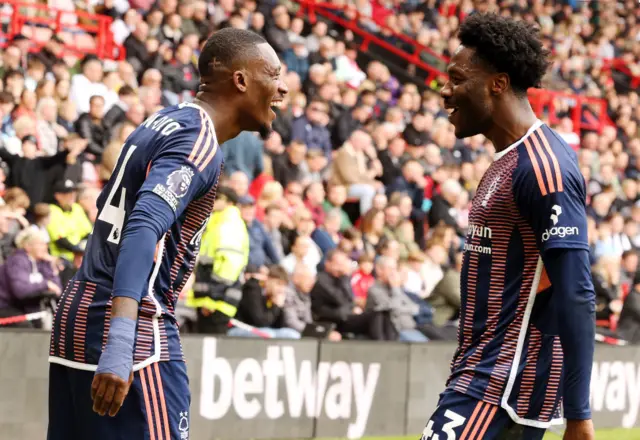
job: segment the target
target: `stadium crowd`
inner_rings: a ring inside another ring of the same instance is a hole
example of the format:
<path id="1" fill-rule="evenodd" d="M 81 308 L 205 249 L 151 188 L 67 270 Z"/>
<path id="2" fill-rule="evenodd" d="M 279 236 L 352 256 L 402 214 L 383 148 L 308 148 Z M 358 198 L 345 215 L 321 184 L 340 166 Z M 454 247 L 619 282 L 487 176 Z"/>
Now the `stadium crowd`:
<path id="1" fill-rule="evenodd" d="M 96 201 L 102 184 L 111 175 L 126 137 L 157 109 L 193 99 L 199 79 L 195 61 L 201 44 L 211 32 L 225 26 L 248 28 L 264 36 L 284 61 L 282 75 L 290 91 L 266 140 L 248 131 L 221 146 L 226 161 L 213 215 L 202 235 L 199 262 L 176 311 L 185 331 L 256 336 L 244 327 L 227 328 L 231 317 L 269 336 L 287 338 L 306 336 L 423 342 L 455 338 L 460 300 L 460 272 L 471 199 L 482 175 L 492 162 L 493 147 L 481 136 L 458 141 L 436 90 L 421 91 L 414 83 L 402 84 L 381 61 L 358 64 L 353 36 L 322 20 L 312 25 L 293 14 L 296 2 L 233 0 L 108 0 L 83 7 L 113 17 L 113 39 L 126 48 L 126 61 L 66 57 L 63 40 L 54 35 L 41 50 L 30 52 L 30 39 L 17 35 L 1 51 L 0 79 L 0 177 L 3 203 L 0 212 L 0 318 L 36 311 L 55 298 L 81 262 L 84 246 L 97 216 Z M 547 88 L 607 99 L 609 124 L 599 132 L 576 129 L 568 116 L 571 102 L 559 100 L 555 105 L 556 129 L 577 154 L 588 189 L 589 234 L 599 324 L 626 339 L 640 343 L 640 279 L 637 262 L 640 245 L 640 106 L 629 77 L 613 74 L 607 67 L 611 58 L 623 59 L 633 75 L 640 75 L 640 25 L 634 0 L 613 8 L 568 1 L 353 0 L 354 10 L 340 13 L 351 19 L 358 10 L 362 27 L 401 47 L 393 31 L 407 35 L 432 50 L 422 52 L 423 60 L 442 70 L 458 43 L 454 33 L 461 19 L 474 12 L 495 12 L 537 22 L 553 54 L 553 65 L 543 85 Z M 581 118 L 593 121 L 598 111 L 586 106 Z M 50 7 L 66 7 L 66 1 L 50 0 Z"/>

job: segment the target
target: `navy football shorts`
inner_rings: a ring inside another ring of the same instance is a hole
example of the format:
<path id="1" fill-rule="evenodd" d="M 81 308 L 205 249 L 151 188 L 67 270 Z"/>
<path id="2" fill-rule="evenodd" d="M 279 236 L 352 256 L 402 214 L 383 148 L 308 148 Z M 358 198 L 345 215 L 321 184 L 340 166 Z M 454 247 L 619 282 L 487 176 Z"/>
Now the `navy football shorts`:
<path id="1" fill-rule="evenodd" d="M 421 440 L 542 440 L 546 429 L 536 428 L 515 424 L 505 410 L 498 406 L 483 402 L 466 395 L 453 391 L 446 390 L 440 397 L 438 405 L 422 434 Z"/>
<path id="2" fill-rule="evenodd" d="M 75 369 L 56 364 L 50 364 L 49 394 L 49 415 L 48 440 L 187 440 L 189 436 L 189 416 L 190 394 L 185 362 L 176 361 L 154 363 L 134 373 L 134 378 L 128 394 L 116 417 L 100 416 L 92 410 L 91 388 L 94 372 Z"/>

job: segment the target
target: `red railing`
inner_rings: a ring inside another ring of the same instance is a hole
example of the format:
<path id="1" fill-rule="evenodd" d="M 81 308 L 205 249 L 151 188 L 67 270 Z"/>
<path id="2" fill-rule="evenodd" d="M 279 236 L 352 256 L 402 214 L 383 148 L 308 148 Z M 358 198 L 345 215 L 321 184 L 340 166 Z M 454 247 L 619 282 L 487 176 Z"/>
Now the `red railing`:
<path id="1" fill-rule="evenodd" d="M 298 15 L 307 14 L 309 20 L 313 25 L 317 20 L 317 16 L 322 16 L 350 31 L 362 39 L 358 49 L 365 52 L 372 43 L 397 56 L 404 59 L 411 64 L 427 72 L 427 76 L 424 83 L 428 85 L 436 78 L 445 75 L 439 70 L 423 61 L 420 57 L 420 53 L 424 51 L 431 54 L 435 54 L 432 50 L 420 45 L 410 38 L 404 35 L 397 34 L 388 27 L 383 27 L 391 32 L 393 36 L 399 38 L 414 49 L 411 54 L 391 44 L 379 37 L 361 28 L 359 24 L 360 15 L 355 9 L 324 3 L 317 3 L 313 1 L 305 0 L 295 0 L 301 6 Z M 347 14 L 353 17 L 349 19 L 344 19 L 333 12 L 338 9 L 343 11 Z"/>
<path id="2" fill-rule="evenodd" d="M 604 61 L 604 70 L 610 71 L 612 70 L 616 70 L 620 72 L 629 77 L 630 85 L 631 89 L 636 89 L 640 87 L 640 76 L 634 76 L 632 72 L 625 61 L 621 59 L 612 59 Z"/>
<path id="3" fill-rule="evenodd" d="M 402 50 L 361 28 L 358 23 L 361 16 L 357 13 L 350 12 L 351 19 L 344 19 L 331 12 L 337 9 L 352 11 L 352 9 L 324 3 L 318 3 L 308 0 L 295 0 L 301 6 L 298 15 L 306 13 L 310 22 L 315 24 L 317 16 L 321 16 L 351 31 L 362 38 L 359 49 L 366 52 L 370 43 L 375 44 L 413 65 L 426 71 L 427 75 L 425 83 L 428 87 L 435 78 L 447 78 L 446 74 L 421 60 L 419 54 L 427 48 L 418 44 L 410 38 L 405 36 L 402 40 L 413 47 L 411 54 Z M 607 109 L 607 104 L 604 99 L 592 98 L 569 93 L 538 89 L 531 89 L 528 94 L 533 109 L 539 117 L 546 114 L 550 124 L 554 124 L 559 122 L 556 112 L 556 108 L 558 100 L 568 101 L 570 118 L 573 122 L 574 130 L 578 133 L 582 130 L 594 130 L 600 132 L 608 122 Z M 584 108 L 589 105 L 597 108 L 593 111 L 597 117 L 597 121 L 583 121 Z"/>
<path id="4" fill-rule="evenodd" d="M 102 59 L 124 59 L 125 50 L 114 42 L 111 30 L 112 18 L 104 15 L 92 14 L 81 11 L 69 11 L 49 8 L 46 4 L 28 3 L 13 0 L 3 1 L 3 5 L 10 4 L 13 12 L 7 13 L 0 12 L 0 19 L 9 24 L 7 33 L 0 32 L 0 37 L 4 37 L 7 41 L 1 47 L 5 47 L 14 36 L 22 34 L 28 37 L 31 43 L 30 52 L 38 52 L 53 35 L 58 35 L 65 43 L 64 48 L 65 54 L 80 56 L 88 54 L 93 54 Z M 74 34 L 89 34 L 91 39 L 85 40 L 84 44 L 78 44 L 79 39 L 74 43 Z"/>
<path id="5" fill-rule="evenodd" d="M 539 116 L 547 114 L 549 124 L 557 124 L 560 120 L 557 115 L 556 111 L 556 107 L 559 100 L 564 100 L 569 106 L 569 116 L 573 123 L 574 130 L 578 133 L 582 130 L 591 130 L 601 132 L 608 120 L 607 109 L 607 102 L 603 99 L 587 97 L 570 93 L 540 89 L 531 89 L 527 92 L 533 111 Z M 592 110 L 597 119 L 594 121 L 583 121 L 584 110 L 586 106 L 593 106 Z"/>

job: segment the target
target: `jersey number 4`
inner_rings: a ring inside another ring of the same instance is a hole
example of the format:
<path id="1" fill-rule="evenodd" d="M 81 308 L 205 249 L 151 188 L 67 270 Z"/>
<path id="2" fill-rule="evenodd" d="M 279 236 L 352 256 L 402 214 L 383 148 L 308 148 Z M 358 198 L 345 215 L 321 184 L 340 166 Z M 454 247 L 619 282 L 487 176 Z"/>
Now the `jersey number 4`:
<path id="1" fill-rule="evenodd" d="M 440 435 L 433 430 L 434 426 L 434 421 L 430 420 L 427 425 L 422 434 L 421 440 L 458 440 L 454 429 L 461 426 L 466 422 L 466 418 L 450 410 L 446 410 L 444 416 L 451 421 L 449 421 L 442 426 L 442 433 L 446 434 L 447 438 L 441 438 Z"/>
<path id="2" fill-rule="evenodd" d="M 127 164 L 136 148 L 136 145 L 132 145 L 127 151 L 114 182 L 103 207 L 97 219 L 112 225 L 107 241 L 111 243 L 118 244 L 122 233 L 126 212 L 125 208 L 126 196 L 126 188 L 121 184 Z M 119 188 L 121 188 L 121 192 L 118 205 L 116 206 L 112 205 L 112 201 Z M 124 145 L 121 152 L 126 150 Z"/>

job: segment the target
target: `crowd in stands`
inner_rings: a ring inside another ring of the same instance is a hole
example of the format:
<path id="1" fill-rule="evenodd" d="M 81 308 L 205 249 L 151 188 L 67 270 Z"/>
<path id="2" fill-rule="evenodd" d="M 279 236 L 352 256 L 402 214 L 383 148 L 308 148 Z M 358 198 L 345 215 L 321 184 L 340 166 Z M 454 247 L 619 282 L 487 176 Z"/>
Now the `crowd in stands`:
<path id="1" fill-rule="evenodd" d="M 283 60 L 282 75 L 290 90 L 266 139 L 247 131 L 221 146 L 226 161 L 213 215 L 201 238 L 202 247 L 198 265 L 180 300 L 179 317 L 185 331 L 250 336 L 257 334 L 239 326 L 228 330 L 229 317 L 257 328 L 262 336 L 286 338 L 309 336 L 421 342 L 455 339 L 460 303 L 460 275 L 470 204 L 481 177 L 492 161 L 493 147 L 483 136 L 457 140 L 437 91 L 398 81 L 383 62 L 360 63 L 352 35 L 323 20 L 311 24 L 295 14 L 297 3 L 272 0 L 134 0 L 127 2 L 109 0 L 85 7 L 113 17 L 113 39 L 127 50 L 125 61 L 102 60 L 92 56 L 74 60 L 65 54 L 64 41 L 54 36 L 39 50 L 30 52 L 30 40 L 16 35 L 0 53 L 0 176 L 3 204 L 0 208 L 0 317 L 36 311 L 57 295 L 79 264 L 96 215 L 96 202 L 100 188 L 113 171 L 120 149 L 130 133 L 157 109 L 193 99 L 199 78 L 195 62 L 202 43 L 212 31 L 227 26 L 249 29 L 265 37 Z M 579 130 L 568 117 L 571 101 L 557 101 L 553 126 L 576 152 L 588 189 L 589 230 L 598 324 L 628 340 L 640 342 L 640 282 L 638 260 L 640 245 L 640 104 L 628 76 L 619 76 L 606 67 L 612 58 L 623 59 L 633 75 L 640 74 L 640 22 L 635 1 L 613 3 L 621 7 L 605 7 L 603 2 L 562 2 L 531 0 L 333 0 L 337 6 L 354 6 L 339 14 L 352 19 L 358 10 L 360 26 L 402 47 L 396 33 L 405 34 L 431 49 L 422 53 L 423 60 L 442 70 L 458 42 L 454 34 L 461 19 L 470 14 L 489 11 L 538 23 L 553 54 L 553 65 L 543 85 L 549 88 L 608 100 L 607 125 L 600 131 Z M 597 110 L 586 106 L 582 119 L 597 118 Z"/>

